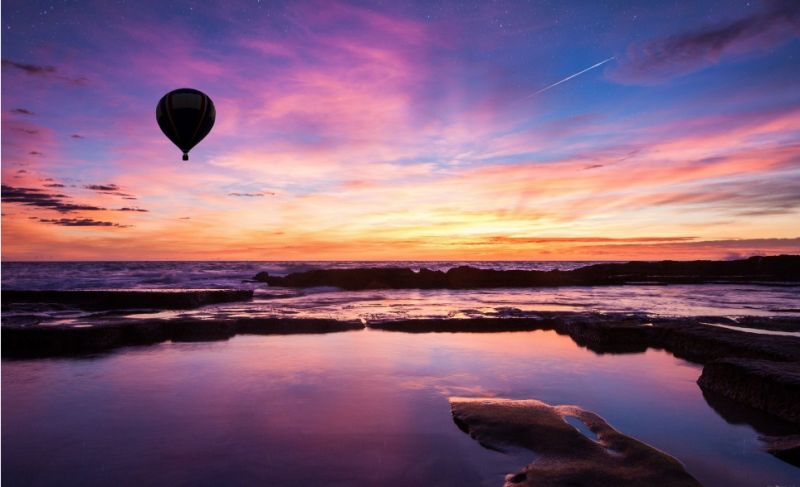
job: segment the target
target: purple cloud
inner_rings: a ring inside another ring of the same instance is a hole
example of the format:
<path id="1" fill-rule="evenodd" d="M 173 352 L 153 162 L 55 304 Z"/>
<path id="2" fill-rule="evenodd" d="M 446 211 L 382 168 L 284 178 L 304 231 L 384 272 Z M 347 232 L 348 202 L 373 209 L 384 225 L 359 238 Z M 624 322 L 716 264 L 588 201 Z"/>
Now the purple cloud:
<path id="1" fill-rule="evenodd" d="M 750 16 L 720 25 L 708 26 L 703 29 L 653 40 L 644 44 L 631 45 L 617 65 L 607 71 L 609 78 L 615 81 L 631 84 L 656 84 L 706 67 L 714 64 L 724 57 L 737 54 L 745 54 L 754 51 L 775 46 L 800 36 L 800 2 L 793 0 L 772 0 L 765 3 L 765 8 L 757 11 Z"/>

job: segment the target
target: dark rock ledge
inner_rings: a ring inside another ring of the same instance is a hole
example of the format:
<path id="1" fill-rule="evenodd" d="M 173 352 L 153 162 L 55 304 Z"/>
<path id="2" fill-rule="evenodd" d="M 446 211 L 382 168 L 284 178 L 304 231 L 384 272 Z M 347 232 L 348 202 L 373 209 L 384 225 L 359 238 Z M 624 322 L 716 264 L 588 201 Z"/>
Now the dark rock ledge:
<path id="1" fill-rule="evenodd" d="M 226 340 L 238 334 L 279 335 L 325 333 L 361 329 L 365 326 L 359 322 L 348 322 L 324 319 L 282 319 L 260 318 L 214 319 L 209 320 L 189 318 L 186 319 L 130 320 L 111 322 L 97 326 L 66 326 L 2 327 L 2 356 L 9 359 L 80 355 L 102 352 L 124 346 L 151 345 L 167 341 L 203 341 Z"/>
<path id="2" fill-rule="evenodd" d="M 758 257 L 732 261 L 673 261 L 597 264 L 569 271 L 497 270 L 460 266 L 444 272 L 421 269 L 417 272 L 407 268 L 320 269 L 290 274 L 286 276 L 272 276 L 265 272 L 259 272 L 253 279 L 273 286 L 286 287 L 304 287 L 331 286 L 350 290 L 373 289 L 437 288 L 460 289 L 518 287 L 582 286 L 591 285 L 654 284 L 749 283 L 779 283 L 800 285 L 800 255 L 782 255 L 780 256 Z"/>
<path id="3" fill-rule="evenodd" d="M 704 389 L 715 392 L 733 400 L 770 413 L 793 423 L 800 424 L 800 361 L 791 363 L 757 359 L 741 358 L 726 358 L 709 363 L 705 367 L 697 383 Z M 795 447 L 800 447 L 800 441 Z"/>
<path id="4" fill-rule="evenodd" d="M 145 309 L 189 309 L 211 304 L 250 300 L 253 296 L 253 290 L 223 289 L 156 289 L 148 290 L 126 289 L 124 290 L 2 290 L 2 301 L 4 306 L 21 303 L 53 304 L 70 306 L 87 310 L 108 310 L 140 308 Z"/>

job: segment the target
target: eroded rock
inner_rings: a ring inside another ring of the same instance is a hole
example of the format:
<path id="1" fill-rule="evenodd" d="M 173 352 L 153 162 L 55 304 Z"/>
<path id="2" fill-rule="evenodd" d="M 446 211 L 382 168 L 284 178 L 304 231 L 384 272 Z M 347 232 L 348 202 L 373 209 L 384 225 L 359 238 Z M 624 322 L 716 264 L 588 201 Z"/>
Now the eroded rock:
<path id="1" fill-rule="evenodd" d="M 566 486 L 620 487 L 650 485 L 689 486 L 695 487 L 701 485 L 684 468 L 679 461 L 665 453 L 617 431 L 598 415 L 575 406 L 552 406 L 538 400 L 514 400 L 490 398 L 450 398 L 453 420 L 459 427 L 484 446 L 501 451 L 511 448 L 524 448 L 536 454 L 536 459 L 521 471 L 506 476 L 505 487 L 529 486 L 533 487 Z M 566 421 L 569 416 L 583 423 L 597 438 L 590 438 Z"/>

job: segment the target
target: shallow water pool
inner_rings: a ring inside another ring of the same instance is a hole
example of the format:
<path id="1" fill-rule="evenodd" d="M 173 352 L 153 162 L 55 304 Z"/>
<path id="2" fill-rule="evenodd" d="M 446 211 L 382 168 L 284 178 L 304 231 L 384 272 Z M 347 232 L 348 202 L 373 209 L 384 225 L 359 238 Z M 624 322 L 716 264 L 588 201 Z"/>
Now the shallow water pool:
<path id="1" fill-rule="evenodd" d="M 504 454 L 481 447 L 452 423 L 448 401 L 449 396 L 493 396 L 517 399 L 538 399 L 553 404 L 576 404 L 602 415 L 615 428 L 675 456 L 704 485 L 739 486 L 800 484 L 800 470 L 760 450 L 758 435 L 751 426 L 729 424 L 711 407 L 695 383 L 701 368 L 660 351 L 622 355 L 599 355 L 577 346 L 570 338 L 550 332 L 408 334 L 368 330 L 322 335 L 238 336 L 224 342 L 166 343 L 149 347 L 129 348 L 88 358 L 2 361 L 2 474 L 8 485 L 442 485 L 502 485 L 505 474 L 517 472 L 534 458 L 527 452 Z M 762 429 L 782 427 L 756 415 Z"/>

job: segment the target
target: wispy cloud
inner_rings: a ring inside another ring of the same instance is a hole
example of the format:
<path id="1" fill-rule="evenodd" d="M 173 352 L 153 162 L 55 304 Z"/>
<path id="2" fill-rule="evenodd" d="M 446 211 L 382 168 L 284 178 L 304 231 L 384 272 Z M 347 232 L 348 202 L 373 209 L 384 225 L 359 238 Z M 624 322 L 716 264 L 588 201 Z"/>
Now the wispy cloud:
<path id="1" fill-rule="evenodd" d="M 17 70 L 27 75 L 63 81 L 77 85 L 84 85 L 88 80 L 83 76 L 75 77 L 65 76 L 54 66 L 19 62 L 6 59 L 2 59 L 2 66 Z"/>
<path id="2" fill-rule="evenodd" d="M 619 64 L 609 70 L 609 75 L 612 80 L 631 83 L 662 83 L 674 77 L 683 75 L 716 63 L 726 56 L 749 53 L 755 50 L 769 48 L 800 36 L 800 3 L 794 0 L 766 0 L 762 8 L 755 10 L 751 15 L 724 24 L 709 25 L 702 29 L 650 41 L 646 43 L 631 46 Z"/>
<path id="3" fill-rule="evenodd" d="M 115 184 L 111 183 L 112 184 L 97 184 L 85 185 L 84 187 L 91 190 L 96 191 L 103 191 L 110 192 L 119 191 L 120 187 Z"/>
<path id="4" fill-rule="evenodd" d="M 149 210 L 136 207 L 123 207 L 115 210 L 115 211 L 128 212 L 148 212 Z"/>
<path id="5" fill-rule="evenodd" d="M 130 227 L 130 225 L 124 225 L 117 223 L 105 221 L 100 221 L 89 218 L 63 218 L 57 219 L 35 218 L 38 222 L 62 226 L 77 227 L 103 227 L 126 228 Z"/>
<path id="6" fill-rule="evenodd" d="M 232 192 L 227 194 L 229 195 L 227 196 L 242 197 L 263 197 L 267 194 L 263 193 L 248 193 Z M 275 193 L 271 193 L 269 194 L 273 194 Z"/>
<path id="7" fill-rule="evenodd" d="M 69 196 L 64 194 L 56 193 L 50 193 L 40 189 L 35 188 L 13 187 L 2 184 L 2 201 L 6 203 L 18 203 L 24 205 L 55 210 L 64 213 L 79 211 L 99 211 L 105 209 L 93 205 L 77 204 L 68 202 Z"/>

